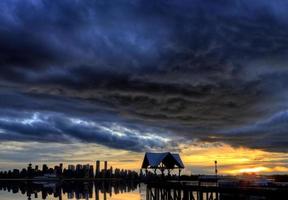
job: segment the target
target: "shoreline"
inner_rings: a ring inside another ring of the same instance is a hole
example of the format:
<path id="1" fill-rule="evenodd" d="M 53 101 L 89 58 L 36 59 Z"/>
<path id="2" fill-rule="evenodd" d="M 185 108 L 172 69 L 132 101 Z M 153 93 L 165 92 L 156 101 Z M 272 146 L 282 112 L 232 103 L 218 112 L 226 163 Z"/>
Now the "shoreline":
<path id="1" fill-rule="evenodd" d="M 135 179 L 130 179 L 112 178 L 68 178 L 54 178 L 56 179 L 50 178 L 45 178 L 37 179 L 29 178 L 25 178 L 5 179 L 1 179 L 0 177 L 0 181 L 36 181 L 49 181 L 53 182 L 68 181 L 139 181 Z"/>

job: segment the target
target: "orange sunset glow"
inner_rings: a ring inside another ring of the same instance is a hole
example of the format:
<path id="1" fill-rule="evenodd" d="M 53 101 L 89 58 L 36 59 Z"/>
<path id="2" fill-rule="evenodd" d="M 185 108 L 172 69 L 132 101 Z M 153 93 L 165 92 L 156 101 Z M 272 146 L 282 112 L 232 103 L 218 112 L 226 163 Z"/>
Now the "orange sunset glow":
<path id="1" fill-rule="evenodd" d="M 267 152 L 262 150 L 250 149 L 242 147 L 235 147 L 225 144 L 215 144 L 213 145 L 205 143 L 201 145 L 183 145 L 178 148 L 182 148 L 180 154 L 186 167 L 183 173 L 188 174 L 208 173 L 213 175 L 214 171 L 214 160 L 218 160 L 219 174 L 230 174 L 253 173 L 265 174 L 278 173 L 286 173 L 288 169 L 283 160 L 287 159 L 287 154 L 283 153 L 275 153 Z M 80 161 L 83 163 L 89 163 L 95 165 L 95 160 L 107 160 L 109 166 L 117 166 L 117 168 L 139 170 L 144 156 L 143 152 L 132 152 L 125 150 L 118 150 L 99 145 L 89 145 L 75 144 L 66 146 L 67 154 L 62 154 L 69 160 L 61 156 L 50 160 L 44 159 L 35 160 L 34 162 L 41 164 L 47 161 L 52 164 L 63 162 L 66 167 L 69 164 L 76 164 Z M 19 149 L 19 153 L 21 156 L 21 150 L 37 144 L 24 144 L 16 142 L 7 142 L 2 144 L 0 148 L 2 152 L 8 152 L 12 149 Z M 14 162 L 14 166 L 25 167 L 27 163 L 25 162 Z M 55 143 L 54 148 L 63 148 L 63 145 Z M 2 167 L 5 168 L 6 163 L 2 162 Z M 48 143 L 45 148 L 50 148 Z"/>

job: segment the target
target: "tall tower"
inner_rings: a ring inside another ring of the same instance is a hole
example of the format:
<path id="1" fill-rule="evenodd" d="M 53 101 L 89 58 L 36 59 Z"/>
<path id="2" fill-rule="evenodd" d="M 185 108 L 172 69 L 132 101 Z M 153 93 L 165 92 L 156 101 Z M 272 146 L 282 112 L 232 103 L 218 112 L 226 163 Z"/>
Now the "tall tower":
<path id="1" fill-rule="evenodd" d="M 104 177 L 107 177 L 107 169 L 108 165 L 107 161 L 104 161 Z"/>
<path id="2" fill-rule="evenodd" d="M 63 163 L 60 163 L 59 167 L 60 173 L 61 175 L 63 171 Z"/>
<path id="3" fill-rule="evenodd" d="M 109 172 L 109 178 L 112 178 L 113 176 L 113 167 L 111 165 Z"/>
<path id="4" fill-rule="evenodd" d="M 96 162 L 96 168 L 95 177 L 99 177 L 100 173 L 100 162 L 98 159 Z"/>
<path id="5" fill-rule="evenodd" d="M 215 174 L 217 179 L 218 172 L 218 168 L 217 163 L 218 165 L 217 160 L 214 161 L 215 167 Z"/>

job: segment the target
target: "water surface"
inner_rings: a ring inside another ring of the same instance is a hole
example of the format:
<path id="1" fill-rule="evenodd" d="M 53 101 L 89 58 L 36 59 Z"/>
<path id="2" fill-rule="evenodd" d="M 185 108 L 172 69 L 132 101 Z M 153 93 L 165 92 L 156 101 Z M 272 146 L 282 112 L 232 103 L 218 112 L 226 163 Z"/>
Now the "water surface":
<path id="1" fill-rule="evenodd" d="M 52 200 L 78 200 L 76 199 L 95 200 L 144 200 L 146 192 L 145 191 L 145 187 L 146 186 L 131 182 L 102 182 L 96 183 L 86 182 L 82 182 L 64 183 L 60 185 L 59 183 L 47 182 L 48 183 L 41 182 L 35 183 L 19 182 L 17 183 L 8 182 L 4 183 L 0 183 L 0 200 L 37 200 L 41 199 Z"/>
<path id="2" fill-rule="evenodd" d="M 47 200 L 76 200 L 80 199 L 87 200 L 168 200 L 213 200 L 264 200 L 287 199 L 288 191 L 283 193 L 269 193 L 265 195 L 261 192 L 249 193 L 239 193 L 230 192 L 220 193 L 212 189 L 206 190 L 203 193 L 203 190 L 191 191 L 181 189 L 165 187 L 163 185 L 159 184 L 153 187 L 133 182 L 121 181 L 117 181 L 113 182 L 109 181 L 105 182 L 65 182 L 61 183 L 55 182 L 30 182 L 20 181 L 16 182 L 8 181 L 0 181 L 0 200 L 34 200 L 38 199 Z M 209 185 L 204 186 L 207 189 Z"/>

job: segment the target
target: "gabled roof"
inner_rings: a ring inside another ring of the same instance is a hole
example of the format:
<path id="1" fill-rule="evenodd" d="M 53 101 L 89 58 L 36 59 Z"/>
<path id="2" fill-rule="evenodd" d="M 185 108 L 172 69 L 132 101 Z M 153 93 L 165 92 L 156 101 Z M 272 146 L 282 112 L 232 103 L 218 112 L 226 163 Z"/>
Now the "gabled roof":
<path id="1" fill-rule="evenodd" d="M 166 153 L 146 153 L 142 164 L 142 168 L 158 168 L 161 163 L 168 169 L 179 168 L 184 168 L 184 165 L 179 155 L 180 154 L 173 154 L 169 152 L 164 152 Z"/>
<path id="2" fill-rule="evenodd" d="M 178 162 L 182 169 L 183 167 L 184 169 L 184 165 L 179 154 L 172 154 L 172 155 L 177 162 Z"/>

